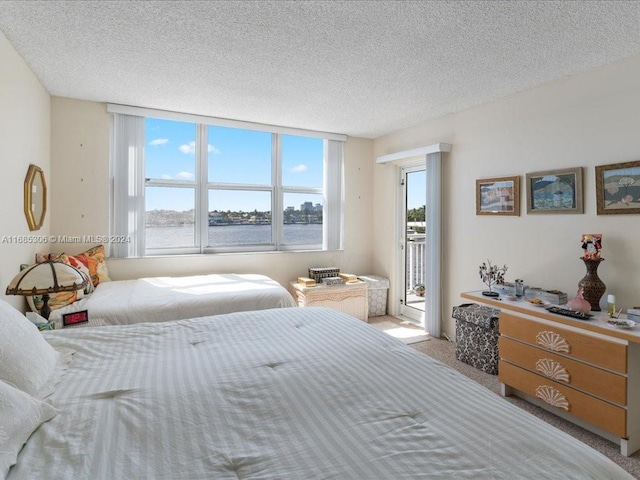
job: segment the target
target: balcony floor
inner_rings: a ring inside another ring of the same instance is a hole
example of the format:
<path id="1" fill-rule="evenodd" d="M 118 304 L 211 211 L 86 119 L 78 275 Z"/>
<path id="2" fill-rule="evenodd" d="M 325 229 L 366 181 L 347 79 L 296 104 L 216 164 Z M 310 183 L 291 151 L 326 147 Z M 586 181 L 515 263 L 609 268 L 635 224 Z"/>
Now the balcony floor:
<path id="1" fill-rule="evenodd" d="M 414 308 L 423 312 L 425 311 L 425 301 L 424 297 L 421 297 L 416 295 L 410 291 L 407 291 L 405 299 L 405 305 Z"/>

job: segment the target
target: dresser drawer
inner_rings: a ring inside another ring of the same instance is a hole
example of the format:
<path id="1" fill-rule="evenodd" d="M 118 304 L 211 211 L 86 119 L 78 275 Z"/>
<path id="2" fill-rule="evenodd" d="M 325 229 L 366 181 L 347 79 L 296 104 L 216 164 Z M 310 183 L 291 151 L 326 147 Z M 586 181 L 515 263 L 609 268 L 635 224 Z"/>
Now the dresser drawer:
<path id="1" fill-rule="evenodd" d="M 627 399 L 627 377 L 608 371 L 538 348 L 511 339 L 507 337 L 499 337 L 499 354 L 502 359 L 560 383 L 568 385 L 621 405 L 626 405 Z"/>
<path id="2" fill-rule="evenodd" d="M 499 362 L 499 378 L 501 382 L 525 393 L 541 400 L 550 405 L 553 411 L 560 412 L 564 411 L 599 427 L 620 437 L 626 437 L 626 409 L 596 398 L 567 386 L 520 368 L 504 361 Z"/>
<path id="3" fill-rule="evenodd" d="M 502 311 L 499 317 L 499 326 L 500 334 L 564 355 L 578 359 L 622 373 L 627 373 L 627 344 L 607 340 L 602 337 L 577 332 L 557 326 L 522 318 Z"/>

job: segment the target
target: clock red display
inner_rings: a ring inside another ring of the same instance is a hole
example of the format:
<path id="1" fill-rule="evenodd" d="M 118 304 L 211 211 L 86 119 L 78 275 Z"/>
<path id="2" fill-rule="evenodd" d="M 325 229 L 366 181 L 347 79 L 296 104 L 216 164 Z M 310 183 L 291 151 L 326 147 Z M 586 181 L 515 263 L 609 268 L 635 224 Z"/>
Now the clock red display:
<path id="1" fill-rule="evenodd" d="M 78 324 L 88 322 L 88 310 L 83 310 L 85 311 L 81 311 L 65 314 L 62 316 L 63 322 L 63 326 L 69 326 Z"/>

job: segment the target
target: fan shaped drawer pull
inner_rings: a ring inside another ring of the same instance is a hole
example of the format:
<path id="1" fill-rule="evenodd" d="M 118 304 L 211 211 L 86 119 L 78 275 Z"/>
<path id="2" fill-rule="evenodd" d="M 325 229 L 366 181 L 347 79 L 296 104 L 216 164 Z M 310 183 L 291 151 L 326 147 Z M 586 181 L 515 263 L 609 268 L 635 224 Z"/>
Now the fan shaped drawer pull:
<path id="1" fill-rule="evenodd" d="M 570 376 L 566 368 L 561 364 L 551 359 L 547 358 L 541 358 L 536 363 L 536 370 L 542 374 L 554 380 L 568 382 L 570 381 Z"/>
<path id="2" fill-rule="evenodd" d="M 570 353 L 570 346 L 566 339 L 557 333 L 552 331 L 541 331 L 536 336 L 536 343 L 541 346 L 548 349 L 557 352 Z"/>
<path id="3" fill-rule="evenodd" d="M 550 386 L 546 385 L 541 385 L 536 388 L 535 393 L 536 397 L 539 398 L 548 404 L 565 410 L 569 412 L 570 406 L 568 401 L 564 395 L 558 390 Z"/>

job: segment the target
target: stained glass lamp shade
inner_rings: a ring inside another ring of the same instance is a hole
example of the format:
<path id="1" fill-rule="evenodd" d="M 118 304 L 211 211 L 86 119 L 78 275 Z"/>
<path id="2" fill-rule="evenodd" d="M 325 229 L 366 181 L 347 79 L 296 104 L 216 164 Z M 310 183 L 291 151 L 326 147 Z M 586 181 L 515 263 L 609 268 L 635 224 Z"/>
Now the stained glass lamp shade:
<path id="1" fill-rule="evenodd" d="M 47 261 L 29 266 L 18 273 L 12 280 L 6 290 L 6 295 L 21 295 L 25 296 L 38 295 L 43 295 L 43 305 L 39 313 L 48 320 L 51 310 L 48 304 L 49 298 L 49 294 L 54 293 L 74 291 L 82 289 L 87 285 L 86 280 L 79 271 L 70 265 L 58 261 L 48 260 Z"/>

